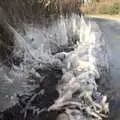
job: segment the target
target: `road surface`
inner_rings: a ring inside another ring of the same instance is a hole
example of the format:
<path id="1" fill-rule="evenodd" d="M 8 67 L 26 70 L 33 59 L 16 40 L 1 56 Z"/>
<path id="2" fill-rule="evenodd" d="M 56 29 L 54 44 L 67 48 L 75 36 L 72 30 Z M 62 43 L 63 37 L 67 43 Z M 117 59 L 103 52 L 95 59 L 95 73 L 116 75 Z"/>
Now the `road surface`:
<path id="1" fill-rule="evenodd" d="M 110 64 L 111 70 L 112 82 L 113 82 L 115 87 L 120 87 L 120 21 L 116 20 L 96 18 L 93 18 L 93 20 L 95 20 L 99 25 L 102 32 L 105 37 L 106 42 L 110 51 L 109 54 L 110 52 Z"/>
<path id="2" fill-rule="evenodd" d="M 110 90 L 111 96 L 113 100 L 112 102 L 111 100 L 111 116 L 112 116 L 111 120 L 120 120 L 120 113 L 119 115 L 120 111 L 120 20 L 116 19 L 117 20 L 113 19 L 96 18 L 92 18 L 93 21 L 97 22 L 98 26 L 99 25 L 102 32 L 105 38 L 106 42 L 107 43 L 110 55 L 110 59 L 109 60 L 110 64 L 111 76 L 111 88 Z"/>

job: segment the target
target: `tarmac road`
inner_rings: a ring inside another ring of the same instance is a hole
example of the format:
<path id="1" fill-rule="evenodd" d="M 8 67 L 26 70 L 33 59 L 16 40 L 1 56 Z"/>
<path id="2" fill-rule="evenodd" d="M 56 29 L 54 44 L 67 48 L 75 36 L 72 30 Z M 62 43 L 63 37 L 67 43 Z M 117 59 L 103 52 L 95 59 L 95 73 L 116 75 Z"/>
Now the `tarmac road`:
<path id="1" fill-rule="evenodd" d="M 110 55 L 109 59 L 110 65 L 111 77 L 111 79 L 110 84 L 111 82 L 110 94 L 112 100 L 110 102 L 110 109 L 112 118 L 109 118 L 109 120 L 120 120 L 120 113 L 119 115 L 120 111 L 120 19 L 114 19 L 98 18 L 94 18 L 96 17 L 92 18 L 92 20 L 96 22 L 99 26 L 105 38 L 106 42 L 108 46 L 108 48 Z"/>
<path id="2" fill-rule="evenodd" d="M 105 19 L 101 18 L 93 18 L 93 20 L 94 20 L 98 23 L 103 34 L 105 38 L 106 42 L 107 43 L 110 55 L 110 67 L 112 79 L 111 83 L 112 82 L 113 82 L 115 87 L 120 87 L 120 20 Z"/>

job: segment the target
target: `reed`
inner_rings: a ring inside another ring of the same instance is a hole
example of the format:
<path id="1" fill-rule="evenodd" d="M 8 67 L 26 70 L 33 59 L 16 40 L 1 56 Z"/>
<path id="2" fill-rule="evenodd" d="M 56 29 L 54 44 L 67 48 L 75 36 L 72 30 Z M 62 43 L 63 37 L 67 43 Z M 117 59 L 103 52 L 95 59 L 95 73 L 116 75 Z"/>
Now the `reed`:
<path id="1" fill-rule="evenodd" d="M 81 2 L 77 0 L 45 0 L 11 0 L 13 1 L 7 0 L 1 0 L 0 3 L 0 7 L 2 7 L 7 15 L 9 19 L 9 23 L 13 24 L 17 24 L 22 22 L 33 23 L 42 21 L 42 20 L 47 18 L 54 19 L 58 18 L 60 15 L 61 14 L 65 16 L 70 14 L 74 12 L 75 13 L 79 14 L 81 13 L 80 8 Z"/>

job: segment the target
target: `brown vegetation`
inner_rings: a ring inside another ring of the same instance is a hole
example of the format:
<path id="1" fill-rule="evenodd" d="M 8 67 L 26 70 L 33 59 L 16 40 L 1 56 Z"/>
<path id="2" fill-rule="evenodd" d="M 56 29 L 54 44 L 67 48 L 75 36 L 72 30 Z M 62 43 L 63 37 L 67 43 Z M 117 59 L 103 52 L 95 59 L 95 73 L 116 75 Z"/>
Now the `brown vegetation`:
<path id="1" fill-rule="evenodd" d="M 84 12 L 88 14 L 104 14 L 115 15 L 119 15 L 120 13 L 120 0 L 99 0 L 99 2 L 93 2 L 93 3 L 82 6 L 83 13 Z"/>
<path id="2" fill-rule="evenodd" d="M 46 18 L 57 18 L 61 14 L 66 15 L 70 14 L 74 12 L 79 14 L 80 13 L 80 9 L 79 8 L 81 4 L 82 3 L 76 0 L 11 0 L 0 0 L 0 7 L 2 7 L 8 16 L 9 20 L 11 24 L 16 23 L 17 25 L 20 21 L 29 22 L 29 23 L 34 21 L 35 22 L 41 21 L 41 19 Z"/>

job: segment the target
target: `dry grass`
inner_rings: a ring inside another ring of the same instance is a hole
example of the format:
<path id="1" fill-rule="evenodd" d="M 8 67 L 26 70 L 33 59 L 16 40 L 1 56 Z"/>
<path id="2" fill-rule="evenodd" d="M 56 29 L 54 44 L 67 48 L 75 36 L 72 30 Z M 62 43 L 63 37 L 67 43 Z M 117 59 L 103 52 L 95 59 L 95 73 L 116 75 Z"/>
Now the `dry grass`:
<path id="1" fill-rule="evenodd" d="M 60 16 L 60 14 L 65 15 L 66 15 L 70 14 L 74 12 L 79 14 L 80 13 L 80 9 L 79 8 L 81 4 L 79 1 L 75 0 L 0 0 L 0 5 L 6 13 L 12 24 L 13 23 L 19 23 L 20 21 L 24 22 L 23 21 L 31 22 L 35 21 L 37 22 L 42 20 L 40 19 L 49 18 L 56 18 Z"/>
<path id="2" fill-rule="evenodd" d="M 104 14 L 115 15 L 119 15 L 120 13 L 120 0 L 103 0 L 105 1 L 101 0 L 98 2 L 94 2 L 96 3 L 89 4 L 82 6 L 82 11 L 88 14 Z"/>

